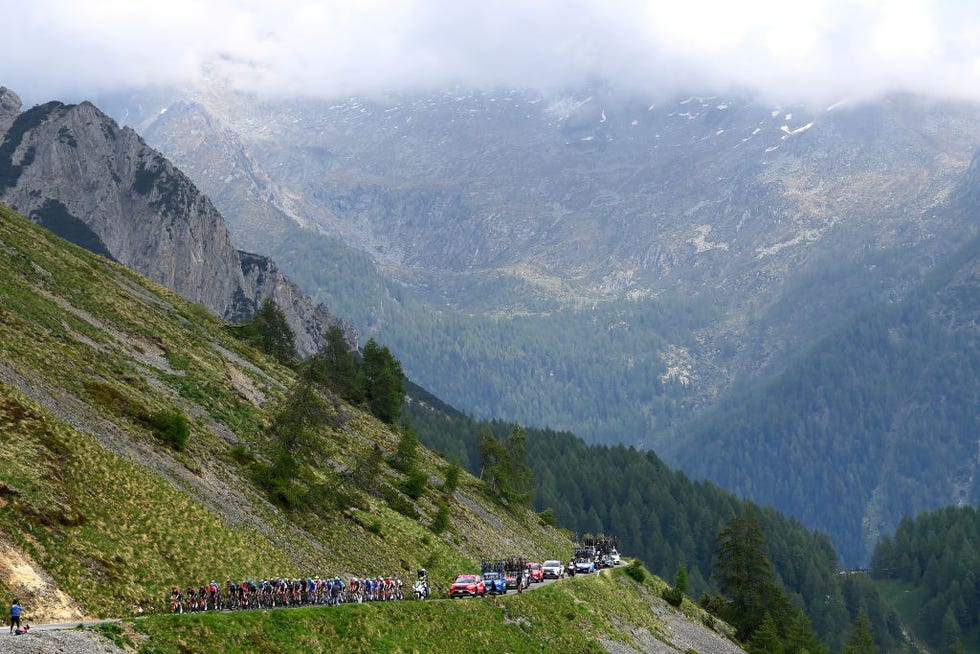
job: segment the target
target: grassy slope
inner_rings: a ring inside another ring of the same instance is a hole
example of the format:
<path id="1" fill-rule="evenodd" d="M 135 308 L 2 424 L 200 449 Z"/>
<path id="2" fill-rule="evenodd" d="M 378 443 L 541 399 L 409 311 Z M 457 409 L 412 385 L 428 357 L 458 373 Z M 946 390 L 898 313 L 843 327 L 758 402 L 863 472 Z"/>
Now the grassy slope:
<path id="1" fill-rule="evenodd" d="M 577 577 L 520 595 L 513 594 L 493 600 L 409 602 L 224 614 L 154 617 L 125 624 L 126 630 L 138 635 L 129 640 L 143 642 L 142 651 L 162 654 L 171 652 L 250 651 L 276 652 L 325 651 L 331 646 L 345 652 L 542 652 L 606 652 L 599 640 L 614 640 L 643 649 L 640 640 L 645 637 L 674 645 L 680 652 L 693 645 L 696 651 L 727 651 L 720 635 L 706 628 L 691 642 L 680 637 L 667 621 L 680 615 L 658 598 L 664 582 L 652 577 L 639 585 L 618 569 L 598 577 Z M 712 622 L 698 607 L 686 601 L 682 608 L 691 621 Z M 715 628 L 721 629 L 725 626 L 712 621 Z"/>
<path id="2" fill-rule="evenodd" d="M 19 595 L 34 620 L 71 618 L 51 599 L 60 591 L 86 615 L 115 616 L 161 610 L 170 584 L 200 584 L 211 578 L 308 574 L 396 574 L 425 564 L 443 585 L 459 569 L 472 569 L 482 557 L 523 554 L 537 558 L 566 555 L 571 548 L 564 533 L 542 527 L 532 512 L 502 512 L 480 494 L 477 481 L 464 473 L 458 492 L 449 498 L 430 487 L 416 504 L 421 520 L 409 520 L 375 497 L 361 497 L 363 508 L 337 512 L 324 520 L 311 514 L 286 514 L 269 504 L 248 480 L 247 457 L 264 457 L 263 425 L 292 380 L 292 373 L 228 337 L 221 322 L 165 289 L 60 240 L 0 206 L 0 593 Z M 386 453 L 394 450 L 398 435 L 355 408 L 342 407 L 345 418 L 320 434 L 322 449 L 330 453 L 330 465 L 343 469 L 378 443 Z M 191 422 L 186 450 L 177 453 L 154 435 L 141 416 L 177 410 Z M 448 501 L 453 526 L 440 537 L 426 529 L 440 501 Z M 446 463 L 432 453 L 422 451 L 420 465 L 436 483 Z M 398 474 L 385 467 L 383 475 L 396 482 Z"/>

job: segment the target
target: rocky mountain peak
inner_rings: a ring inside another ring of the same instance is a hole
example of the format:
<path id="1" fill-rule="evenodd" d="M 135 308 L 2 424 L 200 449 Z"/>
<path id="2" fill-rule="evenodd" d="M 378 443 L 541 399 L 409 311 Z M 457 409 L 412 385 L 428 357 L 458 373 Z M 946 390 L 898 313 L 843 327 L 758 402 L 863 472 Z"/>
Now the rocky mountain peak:
<path id="1" fill-rule="evenodd" d="M 245 256 L 234 248 L 222 215 L 183 173 L 131 129 L 122 127 L 89 102 L 73 105 L 49 103 L 18 114 L 12 109 L 20 103 L 15 93 L 5 90 L 1 97 L 9 115 L 0 152 L 0 201 L 71 241 L 104 256 L 108 256 L 231 321 L 249 317 L 266 298 L 273 298 L 284 312 L 296 336 L 297 347 L 303 355 L 313 354 L 323 342 L 326 326 L 338 322 L 324 306 L 315 304 L 269 260 L 261 266 L 265 273 L 259 278 L 254 275 L 256 255 Z M 352 327 L 341 325 L 353 345 L 357 337 Z"/>
<path id="2" fill-rule="evenodd" d="M 19 96 L 9 88 L 0 86 L 0 132 L 5 132 L 16 117 L 20 112 L 22 106 L 22 102 Z"/>

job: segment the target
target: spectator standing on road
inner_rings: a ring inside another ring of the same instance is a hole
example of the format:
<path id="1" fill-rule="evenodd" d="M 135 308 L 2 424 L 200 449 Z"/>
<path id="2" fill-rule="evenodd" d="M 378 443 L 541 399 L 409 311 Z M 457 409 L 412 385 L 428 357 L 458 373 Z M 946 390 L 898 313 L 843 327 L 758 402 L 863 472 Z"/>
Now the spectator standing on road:
<path id="1" fill-rule="evenodd" d="M 19 603 L 17 599 L 14 599 L 13 603 L 10 609 L 10 634 L 13 635 L 15 628 L 19 631 L 20 627 L 20 617 L 23 607 Z"/>

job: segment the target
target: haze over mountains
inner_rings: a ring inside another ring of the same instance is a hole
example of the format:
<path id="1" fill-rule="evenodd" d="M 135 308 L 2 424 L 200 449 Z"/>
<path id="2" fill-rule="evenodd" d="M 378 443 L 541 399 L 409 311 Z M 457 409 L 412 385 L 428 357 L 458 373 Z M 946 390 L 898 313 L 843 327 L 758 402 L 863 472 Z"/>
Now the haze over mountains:
<path id="1" fill-rule="evenodd" d="M 637 444 L 661 450 L 670 461 L 690 466 L 702 450 L 686 425 L 731 395 L 776 378 L 806 353 L 871 308 L 901 302 L 939 264 L 976 233 L 977 220 L 963 176 L 980 141 L 980 107 L 907 95 L 813 107 L 764 105 L 736 97 L 681 97 L 662 103 L 595 83 L 560 95 L 514 90 L 446 92 L 338 101 L 263 100 L 222 90 L 109 98 L 103 102 L 120 120 L 134 125 L 193 178 L 227 214 L 234 238 L 246 248 L 265 248 L 301 286 L 398 352 L 410 377 L 467 413 L 571 430 L 593 441 Z M 841 474 L 838 457 L 785 458 L 769 445 L 745 466 L 720 470 L 740 446 L 737 440 L 690 470 L 734 485 L 832 534 L 848 563 L 864 562 L 876 535 L 893 527 L 903 510 L 963 501 L 962 483 L 912 468 L 907 478 L 934 489 L 910 500 L 871 500 L 871 481 L 849 499 L 848 519 L 825 504 L 843 486 L 823 481 L 819 508 L 799 506 L 792 494 L 751 481 L 774 467 L 801 479 L 802 466 L 824 481 Z M 884 474 L 878 454 L 855 454 L 852 473 L 870 480 Z M 903 419 L 897 415 L 866 433 L 842 434 L 844 442 L 885 439 Z M 792 448 L 793 432 L 758 425 L 751 427 Z M 959 422 L 951 439 L 968 450 L 976 435 Z M 854 409 L 830 406 L 829 410 L 851 420 Z M 889 456 L 903 460 L 912 454 L 899 448 Z M 970 479 L 970 465 L 955 476 Z"/>
<path id="2" fill-rule="evenodd" d="M 899 304 L 976 231 L 975 185 L 965 173 L 979 138 L 980 110 L 974 105 L 896 95 L 873 103 L 844 103 L 815 109 L 769 106 L 738 99 L 685 97 L 657 104 L 595 84 L 560 96 L 526 91 L 471 91 L 336 102 L 262 100 L 212 87 L 205 92 L 136 94 L 98 100 L 172 158 L 220 208 L 239 247 L 268 254 L 307 292 L 394 350 L 413 379 L 469 414 L 568 429 L 590 440 L 648 445 L 697 475 L 706 475 L 829 532 L 846 564 L 864 563 L 878 534 L 889 531 L 907 511 L 972 500 L 975 434 L 968 419 L 977 376 L 967 364 L 960 388 L 966 416 L 942 423 L 944 439 L 934 445 L 962 465 L 945 476 L 909 461 L 923 455 L 898 446 L 880 449 L 905 422 L 902 415 L 865 397 L 846 406 L 823 400 L 837 424 L 832 435 L 773 423 L 756 410 L 745 434 L 767 433 L 751 459 L 728 465 L 749 450 L 736 430 L 707 442 L 703 425 L 766 382 L 806 388 L 813 378 L 801 355 L 833 345 L 842 328 L 876 307 Z M 975 343 L 975 329 L 965 320 L 967 339 L 942 345 L 945 358 Z M 841 427 L 869 412 L 888 416 L 853 434 Z M 861 348 L 846 351 L 854 376 L 866 371 Z M 927 315 L 969 314 L 969 302 Z M 824 443 L 805 455 L 798 440 Z M 933 403 L 927 388 L 917 402 Z M 915 360 L 928 364 L 928 347 Z"/>

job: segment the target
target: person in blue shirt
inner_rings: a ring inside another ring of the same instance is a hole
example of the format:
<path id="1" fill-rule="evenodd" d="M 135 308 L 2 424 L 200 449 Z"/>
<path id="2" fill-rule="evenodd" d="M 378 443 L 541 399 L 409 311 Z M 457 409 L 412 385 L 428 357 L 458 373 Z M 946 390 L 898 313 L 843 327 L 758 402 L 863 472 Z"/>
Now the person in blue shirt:
<path id="1" fill-rule="evenodd" d="M 19 603 L 17 599 L 15 599 L 10 609 L 10 634 L 13 635 L 16 627 L 19 633 L 20 627 L 20 615 L 23 609 L 23 608 Z"/>

